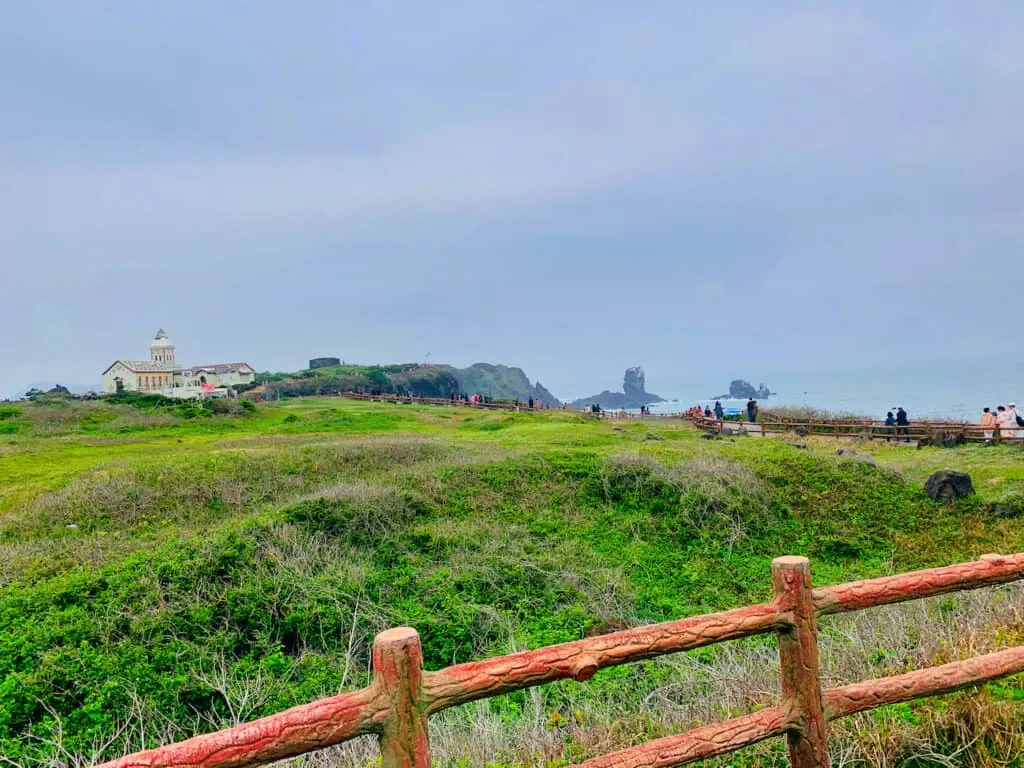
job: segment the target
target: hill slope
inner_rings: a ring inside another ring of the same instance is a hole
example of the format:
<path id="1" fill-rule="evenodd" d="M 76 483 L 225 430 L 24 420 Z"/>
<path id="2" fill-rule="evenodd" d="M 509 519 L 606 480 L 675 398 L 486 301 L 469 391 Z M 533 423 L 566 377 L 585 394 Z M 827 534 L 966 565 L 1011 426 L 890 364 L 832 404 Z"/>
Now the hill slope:
<path id="1" fill-rule="evenodd" d="M 897 446 L 871 447 L 879 466 L 836 457 L 832 441 L 800 449 L 769 438 L 706 442 L 685 423 L 652 420 L 620 426 L 563 412 L 486 414 L 463 409 L 305 399 L 232 415 L 198 416 L 175 410 L 96 402 L 7 406 L 0 416 L 0 753 L 24 764 L 49 764 L 58 747 L 79 756 L 111 738 L 104 755 L 248 719 L 365 682 L 368 641 L 380 628 L 408 623 L 420 629 L 428 668 L 627 626 L 731 607 L 769 596 L 769 560 L 780 554 L 808 554 L 818 585 L 972 558 L 987 551 L 1024 551 L 1024 522 L 990 516 L 988 504 L 1024 487 L 1024 465 L 1010 448 L 909 451 Z M 768 637 L 607 672 L 586 683 L 569 682 L 446 715 L 439 724 L 439 762 L 487 762 L 499 751 L 507 764 L 576 759 L 773 701 L 775 648 Z M 1019 588 L 880 614 L 823 624 L 823 657 L 830 675 L 858 679 L 1024 640 L 1024 599 Z M 1022 682 L 1010 680 L 935 707 L 926 703 L 836 725 L 844 753 L 872 764 L 928 749 L 983 764 L 985 754 L 1020 754 Z M 921 491 L 928 472 L 949 466 L 971 471 L 981 495 L 953 507 L 936 506 Z M 752 753 L 764 765 L 779 756 L 775 743 Z M 353 761 L 364 766 L 373 756 L 353 752 Z M 944 642 L 962 635 L 964 647 Z"/>
<path id="2" fill-rule="evenodd" d="M 521 368 L 485 363 L 478 363 L 462 369 L 446 365 L 424 365 L 412 363 L 400 365 L 368 366 L 348 365 L 328 366 L 291 373 L 261 373 L 257 378 L 258 383 L 265 383 L 285 397 L 341 394 L 346 391 L 377 391 L 388 393 L 409 394 L 420 397 L 449 397 L 452 393 L 480 394 L 495 398 L 517 399 L 524 402 L 532 398 L 550 406 L 560 405 L 558 399 L 539 383 L 533 385 Z"/>
<path id="3" fill-rule="evenodd" d="M 462 391 L 466 393 L 477 393 L 496 398 L 512 398 L 525 403 L 531 398 L 553 407 L 559 406 L 561 402 L 539 382 L 532 384 L 522 368 L 486 363 L 476 363 L 466 368 L 450 368 L 451 373 L 458 380 Z"/>

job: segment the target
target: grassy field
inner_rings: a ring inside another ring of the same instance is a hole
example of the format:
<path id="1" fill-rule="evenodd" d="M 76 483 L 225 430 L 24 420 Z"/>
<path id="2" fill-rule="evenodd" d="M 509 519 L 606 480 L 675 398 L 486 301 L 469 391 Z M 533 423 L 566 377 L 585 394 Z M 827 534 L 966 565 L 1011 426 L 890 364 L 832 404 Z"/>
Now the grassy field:
<path id="1" fill-rule="evenodd" d="M 217 728 L 366 683 L 369 639 L 383 627 L 409 623 L 421 632 L 428 668 L 646 623 L 736 606 L 769 596 L 769 560 L 780 554 L 808 555 L 818 585 L 970 559 L 983 553 L 1024 551 L 1023 453 L 1013 448 L 970 446 L 954 450 L 843 443 L 859 455 L 837 458 L 834 440 L 735 439 L 708 441 L 682 421 L 600 422 L 563 412 L 493 414 L 425 406 L 369 404 L 330 398 L 290 401 L 232 414 L 204 415 L 163 407 L 113 405 L 109 401 L 0 405 L 0 753 L 17 765 L 73 764 Z M 589 683 L 570 682 L 459 708 L 432 723 L 438 765 L 529 765 L 568 762 L 769 704 L 778 698 L 776 652 L 772 638 L 759 638 L 600 673 Z M 867 612 L 823 623 L 822 652 L 829 686 L 1024 642 L 1024 589 L 1009 588 Z M 836 727 L 836 764 L 925 765 L 1022 765 L 1024 684 L 1017 678 L 968 693 L 853 717 Z M 929 501 L 921 487 L 930 471 L 947 468 L 970 471 L 979 495 L 948 508 Z M 365 764 L 375 759 L 372 742 L 360 742 L 305 761 L 324 765 Z M 782 755 L 774 742 L 723 764 L 775 765 Z"/>

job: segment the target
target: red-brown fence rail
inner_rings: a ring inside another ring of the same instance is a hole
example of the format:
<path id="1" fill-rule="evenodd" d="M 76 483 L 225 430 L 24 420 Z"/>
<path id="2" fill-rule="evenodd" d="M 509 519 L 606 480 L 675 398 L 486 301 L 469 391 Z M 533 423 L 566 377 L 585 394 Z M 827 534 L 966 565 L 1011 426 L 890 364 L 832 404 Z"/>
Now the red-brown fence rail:
<path id="1" fill-rule="evenodd" d="M 1024 428 L 1012 428 L 1001 430 L 985 429 L 978 425 L 959 422 L 920 420 L 906 426 L 890 426 L 878 421 L 863 419 L 808 420 L 769 418 L 757 421 L 755 426 L 763 435 L 796 433 L 836 438 L 880 440 L 911 443 L 938 442 L 952 438 L 956 442 L 1024 441 Z M 376 402 L 454 406 L 496 411 L 529 410 L 528 404 L 505 401 L 480 402 L 387 394 L 374 395 L 354 392 L 346 392 L 339 395 L 347 398 Z M 684 412 L 641 415 L 621 410 L 604 410 L 599 414 L 587 414 L 614 420 L 630 420 L 675 419 L 688 417 L 698 428 L 713 432 L 722 432 L 731 428 L 746 429 L 746 421 L 722 420 L 695 414 L 691 416 Z M 537 403 L 534 410 L 558 410 L 545 407 Z"/>
<path id="2" fill-rule="evenodd" d="M 409 395 L 385 394 L 376 395 L 356 392 L 343 392 L 337 396 L 353 399 L 366 401 L 405 404 L 424 404 L 445 406 L 462 407 L 499 411 L 507 411 L 530 410 L 527 402 L 521 403 L 504 399 L 488 402 L 446 398 L 422 397 Z M 535 401 L 534 410 L 556 410 L 543 405 L 540 401 Z"/>
<path id="3" fill-rule="evenodd" d="M 1024 428 L 1010 428 L 1001 430 L 985 429 L 978 425 L 956 422 L 934 421 L 920 421 L 904 426 L 891 426 L 878 421 L 848 419 L 826 420 L 783 420 L 770 418 L 753 423 L 753 428 L 766 435 L 771 434 L 796 433 L 835 438 L 883 440 L 894 442 L 941 442 L 947 440 L 962 442 L 1018 441 L 1024 439 Z M 689 418 L 699 428 L 712 432 L 720 433 L 731 429 L 742 430 L 751 428 L 745 421 L 721 420 L 701 415 L 694 415 Z"/>
<path id="4" fill-rule="evenodd" d="M 296 707 L 246 724 L 113 760 L 100 768 L 237 768 L 296 756 L 371 733 L 379 736 L 384 768 L 430 766 L 428 715 L 459 704 L 565 679 L 588 680 L 599 669 L 701 647 L 712 643 L 771 632 L 779 633 L 782 696 L 780 705 L 585 761 L 585 768 L 668 767 L 727 753 L 770 737 L 786 736 L 792 766 L 810 768 L 828 765 L 828 722 L 863 710 L 949 692 L 1024 671 L 1024 646 L 894 676 L 822 690 L 818 670 L 817 621 L 818 617 L 1024 579 L 1024 553 L 1006 556 L 985 554 L 979 561 L 814 589 L 806 557 L 780 557 L 772 562 L 774 599 L 766 603 L 643 627 L 431 671 L 423 671 L 419 636 L 412 628 L 393 628 L 376 636 L 372 651 L 374 679 L 370 687 Z"/>

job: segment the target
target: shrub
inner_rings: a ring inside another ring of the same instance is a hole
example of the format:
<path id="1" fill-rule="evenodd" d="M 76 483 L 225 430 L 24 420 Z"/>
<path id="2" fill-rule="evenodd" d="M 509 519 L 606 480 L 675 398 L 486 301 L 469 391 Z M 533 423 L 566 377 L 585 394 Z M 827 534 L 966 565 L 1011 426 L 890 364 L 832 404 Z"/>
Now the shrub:
<path id="1" fill-rule="evenodd" d="M 367 484 L 352 484 L 338 486 L 283 510 L 284 520 L 315 532 L 343 539 L 356 546 L 372 546 L 408 525 L 414 518 L 427 512 L 425 504 L 410 494 Z"/>
<path id="2" fill-rule="evenodd" d="M 241 403 L 246 401 L 240 401 L 236 399 L 224 397 L 226 398 L 212 398 L 206 401 L 206 407 L 211 413 L 219 415 L 232 414 L 238 414 L 247 411 Z"/>
<path id="3" fill-rule="evenodd" d="M 739 463 L 709 454 L 690 459 L 679 466 L 667 467 L 644 455 L 628 453 L 615 455 L 605 461 L 600 474 L 601 493 L 609 501 L 643 508 L 670 524 L 678 524 L 678 534 L 681 539 L 703 538 L 726 544 L 731 552 L 735 544 L 747 537 L 750 527 L 761 528 L 771 521 L 769 488 L 751 469 Z"/>

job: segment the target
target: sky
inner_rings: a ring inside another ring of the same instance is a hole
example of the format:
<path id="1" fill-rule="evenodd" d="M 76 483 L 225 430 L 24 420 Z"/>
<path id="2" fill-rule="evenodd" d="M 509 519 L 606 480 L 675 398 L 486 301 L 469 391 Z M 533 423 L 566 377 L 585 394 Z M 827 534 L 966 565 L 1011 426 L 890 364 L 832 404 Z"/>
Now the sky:
<path id="1" fill-rule="evenodd" d="M 1024 4 L 1017 2 L 674 2 L 538 1 L 332 2 L 82 2 L 0 3 L 0 397 L 40 382 L 98 386 L 102 371 L 116 358 L 144 358 L 157 327 L 169 331 L 185 364 L 246 360 L 260 370 L 300 370 L 311 357 L 334 355 L 351 362 L 497 362 L 518 365 L 564 399 L 618 386 L 626 366 L 642 364 L 652 386 L 688 374 L 762 380 L 767 374 L 974 359 L 981 352 L 1020 358 L 1024 283 L 1024 45 Z"/>

